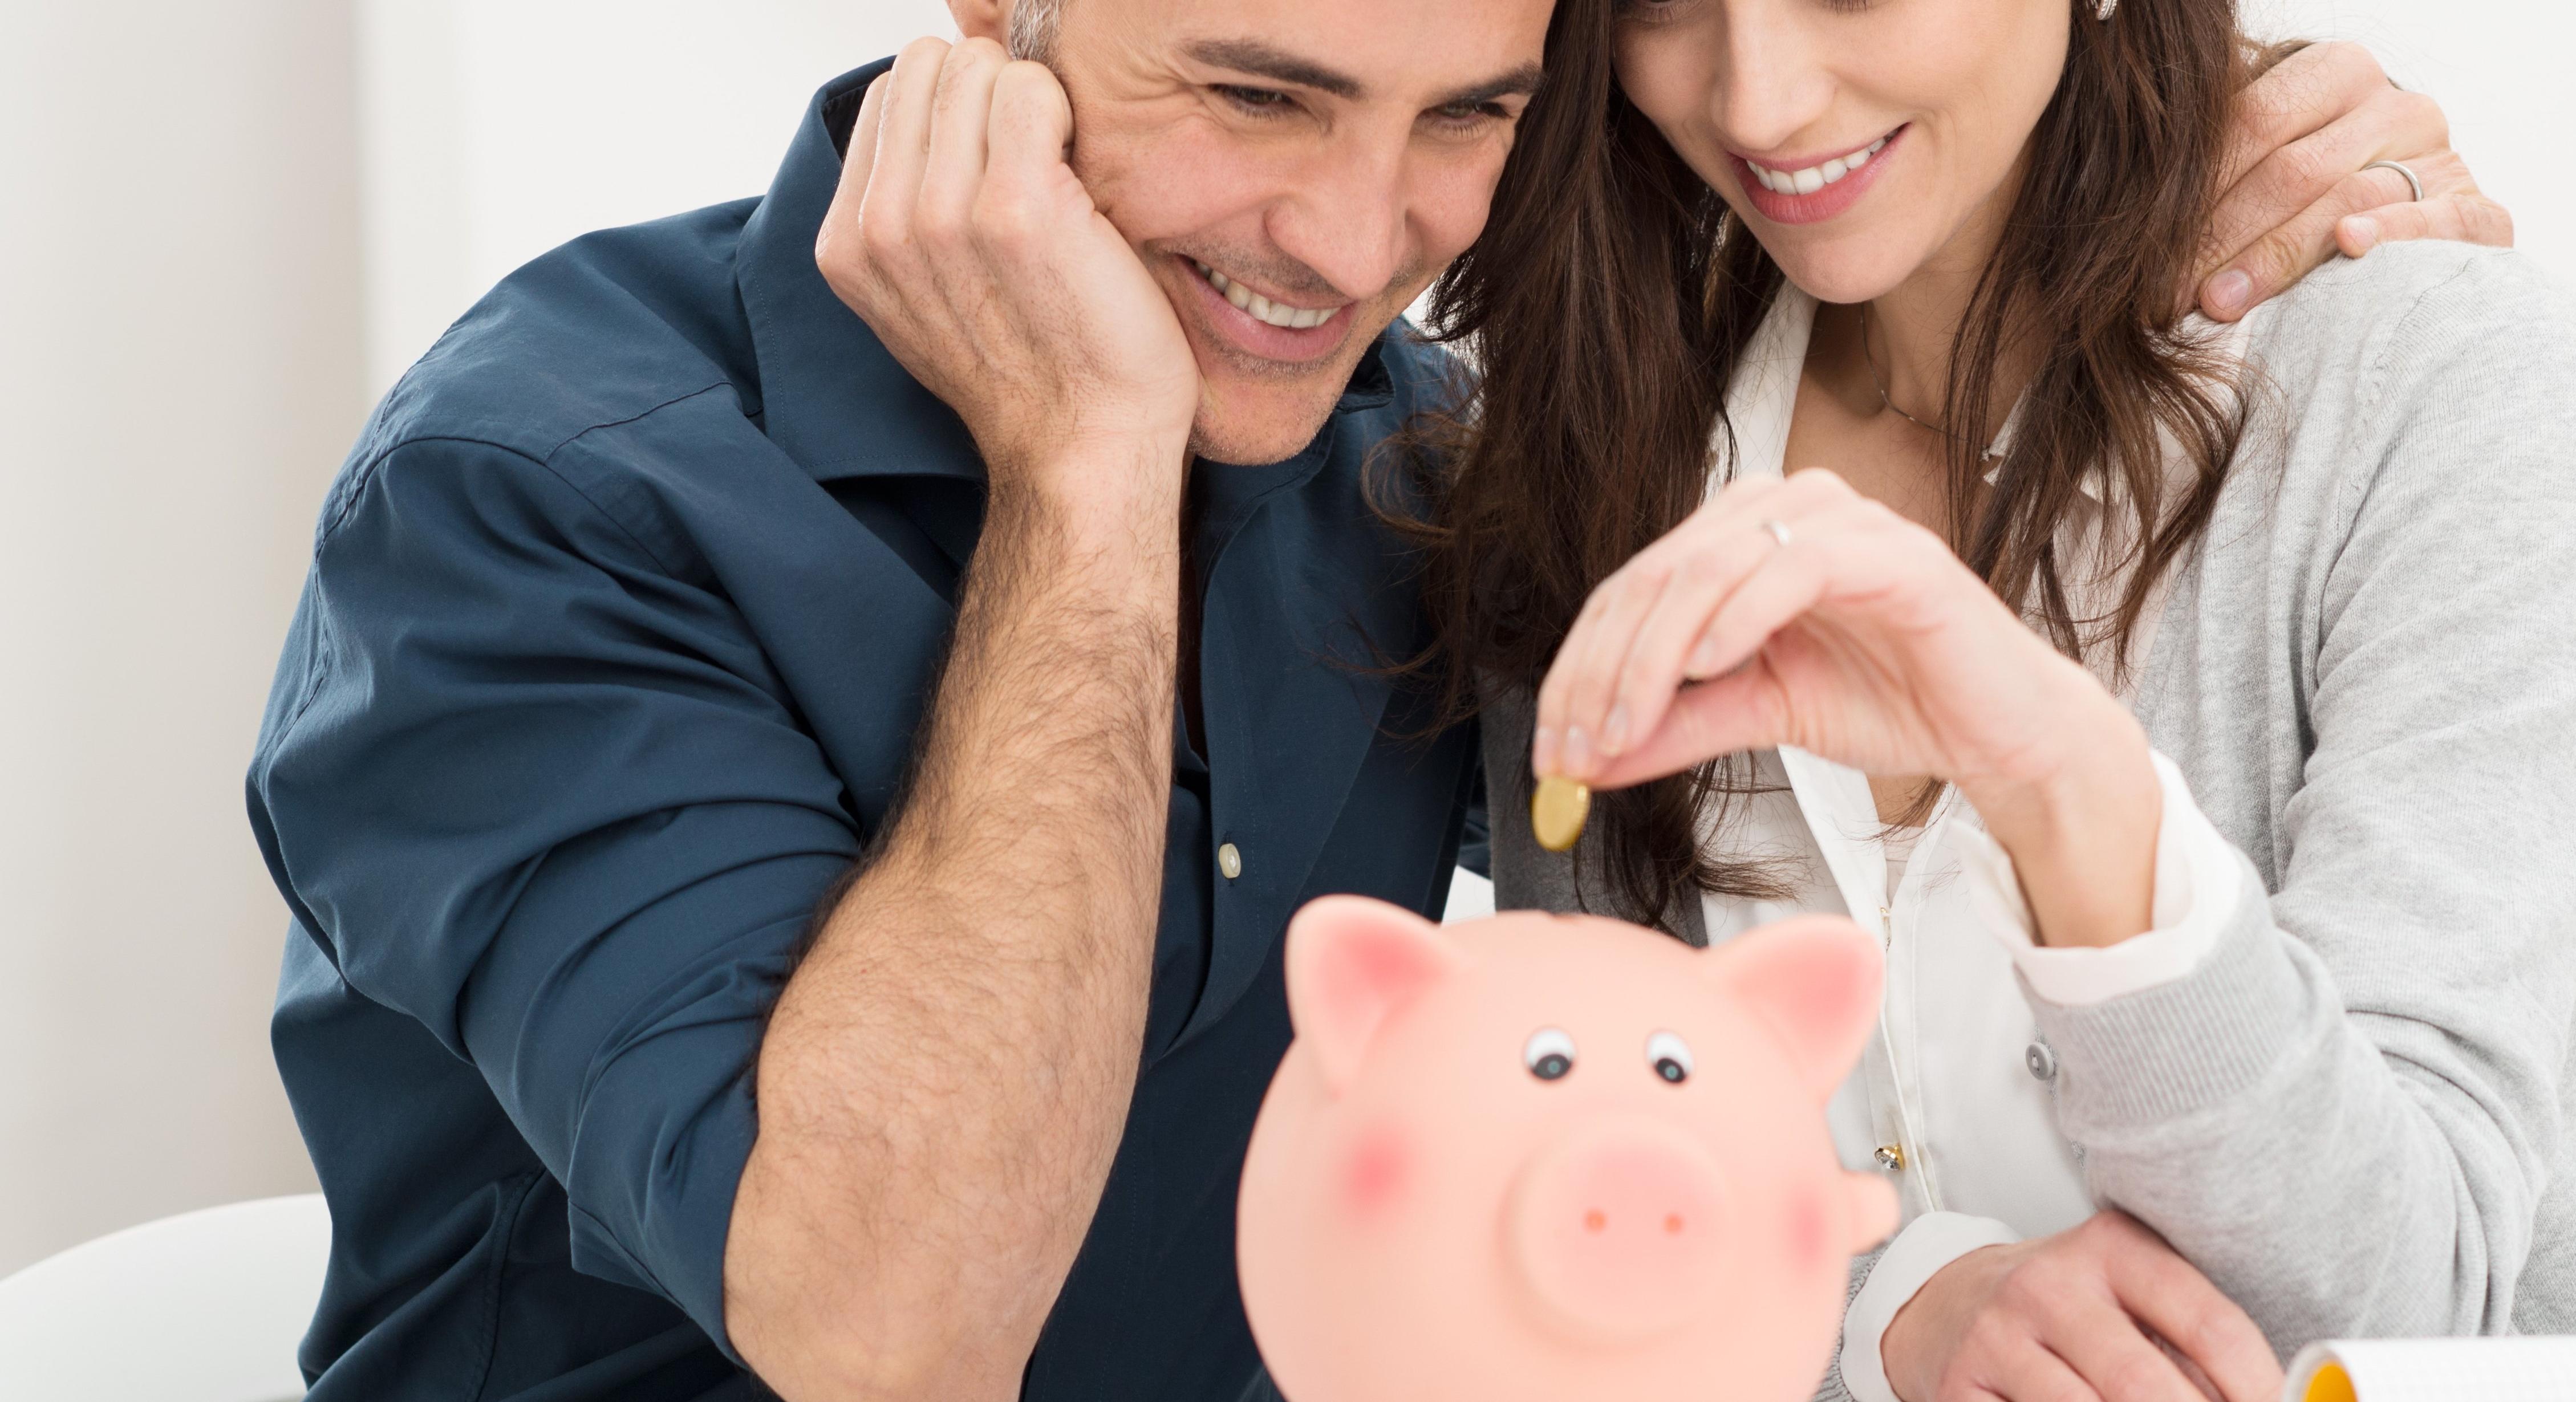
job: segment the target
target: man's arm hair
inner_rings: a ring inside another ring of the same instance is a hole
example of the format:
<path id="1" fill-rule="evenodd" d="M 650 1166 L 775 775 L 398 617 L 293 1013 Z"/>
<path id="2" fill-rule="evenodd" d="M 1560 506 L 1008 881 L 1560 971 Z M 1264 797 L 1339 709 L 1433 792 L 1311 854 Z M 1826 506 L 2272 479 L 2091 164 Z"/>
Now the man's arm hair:
<path id="1" fill-rule="evenodd" d="M 782 1396 L 885 1399 L 1015 1397 L 1023 1367 L 1088 1228 L 1119 1140 L 1141 1052 L 1168 805 L 1179 577 L 1176 512 L 1144 512 L 1093 524 L 997 490 L 961 594 L 957 626 L 905 797 L 861 872 L 828 915 L 776 1008 L 757 1066 L 758 1136 L 741 1179 L 725 1261 L 726 1323 L 736 1349 Z"/>

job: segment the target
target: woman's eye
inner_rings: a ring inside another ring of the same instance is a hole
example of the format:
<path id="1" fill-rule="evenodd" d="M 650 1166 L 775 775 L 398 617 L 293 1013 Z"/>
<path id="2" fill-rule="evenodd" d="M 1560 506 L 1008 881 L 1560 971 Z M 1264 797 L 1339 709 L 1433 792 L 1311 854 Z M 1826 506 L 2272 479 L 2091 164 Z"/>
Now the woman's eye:
<path id="1" fill-rule="evenodd" d="M 1659 1031 L 1651 1036 L 1646 1045 L 1646 1055 L 1651 1068 L 1665 1082 L 1679 1084 L 1687 1079 L 1693 1068 L 1691 1051 L 1681 1037 L 1668 1031 Z"/>
<path id="2" fill-rule="evenodd" d="M 1534 1032 L 1525 1044 L 1523 1054 L 1524 1064 L 1531 1073 L 1542 1081 L 1553 1081 L 1563 1078 L 1574 1066 L 1575 1046 L 1570 1036 L 1561 1029 L 1549 1027 Z"/>

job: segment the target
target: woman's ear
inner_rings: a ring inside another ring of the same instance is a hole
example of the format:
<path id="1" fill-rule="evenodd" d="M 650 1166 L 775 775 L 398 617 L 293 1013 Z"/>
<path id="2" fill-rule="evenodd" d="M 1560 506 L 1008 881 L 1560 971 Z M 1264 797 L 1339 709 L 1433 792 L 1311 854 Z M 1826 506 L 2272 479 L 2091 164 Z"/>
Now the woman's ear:
<path id="1" fill-rule="evenodd" d="M 1772 1029 L 1804 1082 L 1820 1101 L 1831 1097 L 1866 1046 L 1877 1021 L 1884 965 L 1877 943 L 1848 919 L 1836 916 L 1809 916 L 1783 921 L 1745 935 L 1705 954 L 1709 977 L 1736 996 Z"/>
<path id="2" fill-rule="evenodd" d="M 948 7 L 962 39 L 983 38 L 1007 44 L 1008 16 L 1013 0 L 948 0 Z"/>
<path id="3" fill-rule="evenodd" d="M 1297 1041 L 1309 1048 L 1331 1093 L 1338 1095 L 1352 1082 L 1374 1036 L 1385 1021 L 1463 965 L 1466 956 L 1429 921 L 1401 907 L 1359 896 L 1335 895 L 1312 900 L 1292 918 L 1285 937 L 1284 965 L 1287 999 Z"/>

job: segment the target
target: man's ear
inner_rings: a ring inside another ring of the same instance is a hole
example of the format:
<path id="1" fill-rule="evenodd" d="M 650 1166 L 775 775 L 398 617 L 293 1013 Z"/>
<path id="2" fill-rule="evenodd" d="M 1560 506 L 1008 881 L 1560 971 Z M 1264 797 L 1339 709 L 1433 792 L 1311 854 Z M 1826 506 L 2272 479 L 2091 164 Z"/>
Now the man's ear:
<path id="1" fill-rule="evenodd" d="M 1772 1029 L 1804 1082 L 1820 1101 L 1830 1098 L 1866 1046 L 1877 1021 L 1884 965 L 1877 943 L 1848 919 L 1836 916 L 1810 916 L 1783 921 L 1747 934 L 1703 955 L 1709 978 L 1735 995 Z"/>
<path id="2" fill-rule="evenodd" d="M 1284 963 L 1287 998 L 1297 1041 L 1309 1047 L 1331 1092 L 1337 1095 L 1351 1083 L 1372 1039 L 1386 1020 L 1464 964 L 1466 956 L 1432 923 L 1401 907 L 1364 897 L 1339 895 L 1312 900 L 1292 917 L 1285 939 Z"/>
<path id="3" fill-rule="evenodd" d="M 948 7 L 962 39 L 983 38 L 1006 44 L 1009 13 L 1014 0 L 948 0 Z"/>

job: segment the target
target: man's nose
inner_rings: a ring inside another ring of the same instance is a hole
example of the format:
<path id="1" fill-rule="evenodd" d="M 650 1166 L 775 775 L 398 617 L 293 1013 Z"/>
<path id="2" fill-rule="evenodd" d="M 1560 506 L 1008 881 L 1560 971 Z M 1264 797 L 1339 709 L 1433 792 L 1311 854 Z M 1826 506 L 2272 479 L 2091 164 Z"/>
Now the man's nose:
<path id="1" fill-rule="evenodd" d="M 1358 302 L 1384 291 L 1408 262 L 1410 202 L 1405 140 L 1377 133 L 1341 133 L 1297 168 L 1292 189 L 1272 206 L 1266 230 L 1279 249 L 1331 283 L 1340 296 Z"/>

